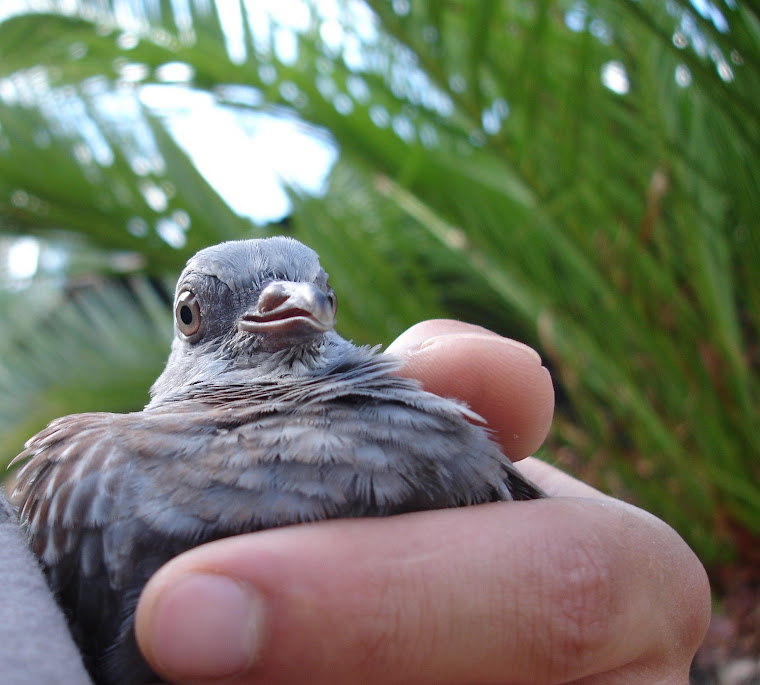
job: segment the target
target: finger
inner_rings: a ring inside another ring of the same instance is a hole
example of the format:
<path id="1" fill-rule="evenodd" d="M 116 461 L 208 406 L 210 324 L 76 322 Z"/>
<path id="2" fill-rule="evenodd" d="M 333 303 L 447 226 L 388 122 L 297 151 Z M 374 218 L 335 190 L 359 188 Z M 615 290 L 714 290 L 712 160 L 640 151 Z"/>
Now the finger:
<path id="1" fill-rule="evenodd" d="M 587 484 L 565 473 L 545 462 L 532 457 L 527 457 L 514 466 L 528 479 L 540 487 L 549 497 L 574 497 L 598 499 L 617 501 L 607 495 Z"/>
<path id="2" fill-rule="evenodd" d="M 413 326 L 390 345 L 387 351 L 400 356 L 406 361 L 400 373 L 419 379 L 430 392 L 462 400 L 485 419 L 508 456 L 514 461 L 533 453 L 545 439 L 551 424 L 554 405 L 554 393 L 550 374 L 541 364 L 540 356 L 528 346 L 500 336 L 481 327 L 449 320 L 430 320 Z"/>
<path id="3" fill-rule="evenodd" d="M 669 660 L 687 664 L 704 632 L 709 611 L 709 594 L 701 565 L 676 534 L 657 519 L 613 500 L 557 498 L 527 502 L 511 502 L 377 519 L 331 521 L 229 538 L 196 548 L 165 565 L 146 586 L 137 611 L 137 641 L 155 670 L 173 682 L 285 683 L 433 683 L 568 682 L 633 664 Z"/>

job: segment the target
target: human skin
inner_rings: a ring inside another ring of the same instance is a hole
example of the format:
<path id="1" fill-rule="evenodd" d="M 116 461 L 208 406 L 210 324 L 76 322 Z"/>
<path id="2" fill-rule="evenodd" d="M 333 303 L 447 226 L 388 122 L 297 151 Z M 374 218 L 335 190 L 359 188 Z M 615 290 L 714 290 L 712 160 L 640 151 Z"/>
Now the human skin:
<path id="1" fill-rule="evenodd" d="M 435 319 L 413 326 L 388 349 L 407 359 L 401 373 L 420 379 L 429 391 L 462 399 L 489 422 L 504 450 L 523 472 L 552 495 L 546 500 L 498 503 L 374 519 L 324 521 L 229 538 L 198 547 L 167 563 L 149 582 L 142 593 L 136 617 L 137 642 L 154 669 L 170 682 L 243 684 L 400 683 L 469 683 L 611 685 L 687 685 L 689 664 L 706 630 L 710 612 L 709 588 L 703 566 L 681 538 L 662 521 L 639 509 L 605 495 L 529 455 L 540 446 L 550 427 L 554 398 L 551 379 L 535 351 L 479 327 Z"/>

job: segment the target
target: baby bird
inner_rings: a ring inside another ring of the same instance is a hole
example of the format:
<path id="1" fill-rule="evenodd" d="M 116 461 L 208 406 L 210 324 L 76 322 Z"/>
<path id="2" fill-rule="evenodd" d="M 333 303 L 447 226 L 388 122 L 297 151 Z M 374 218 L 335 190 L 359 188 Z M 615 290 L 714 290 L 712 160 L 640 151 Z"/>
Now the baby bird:
<path id="1" fill-rule="evenodd" d="M 107 685 L 149 683 L 157 680 L 137 648 L 132 626 L 140 590 L 159 566 L 187 549 L 218 538 L 319 519 L 389 515 L 504 500 L 534 499 L 544 494 L 515 470 L 471 411 L 458 402 L 425 392 L 417 382 L 395 374 L 401 362 L 370 347 L 358 347 L 335 333 L 336 297 L 314 251 L 292 238 L 277 238 L 226 242 L 203 250 L 190 259 L 179 279 L 174 300 L 175 334 L 167 366 L 151 388 L 151 401 L 142 411 L 127 414 L 91 413 L 60 417 L 29 441 L 15 461 L 23 461 L 12 498 L 29 539 L 66 614 L 94 681 Z"/>

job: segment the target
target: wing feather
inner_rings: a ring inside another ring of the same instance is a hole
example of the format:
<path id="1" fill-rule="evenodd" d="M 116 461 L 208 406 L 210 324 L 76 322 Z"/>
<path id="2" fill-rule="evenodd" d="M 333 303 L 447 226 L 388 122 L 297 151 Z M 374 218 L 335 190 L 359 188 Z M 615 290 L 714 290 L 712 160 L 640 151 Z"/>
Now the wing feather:
<path id="1" fill-rule="evenodd" d="M 131 414 L 80 414 L 56 420 L 28 442 L 16 461 L 27 460 L 19 470 L 13 498 L 34 550 L 48 568 L 50 581 L 72 613 L 74 629 L 86 653 L 106 659 L 105 672 L 114 672 L 120 663 L 139 663 L 130 625 L 139 590 L 155 570 L 170 558 L 195 545 L 229 535 L 324 518 L 376 516 L 513 498 L 531 498 L 541 495 L 521 478 L 472 413 L 460 404 L 422 391 L 417 383 L 366 367 L 328 378 L 308 378 L 295 382 L 193 387 L 184 395 Z"/>

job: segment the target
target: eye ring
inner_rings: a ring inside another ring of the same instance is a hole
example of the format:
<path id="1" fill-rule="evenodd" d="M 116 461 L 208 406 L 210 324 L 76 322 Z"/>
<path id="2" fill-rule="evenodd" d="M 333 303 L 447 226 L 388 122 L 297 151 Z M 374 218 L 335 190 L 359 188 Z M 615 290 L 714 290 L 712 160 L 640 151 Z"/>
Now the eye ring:
<path id="1" fill-rule="evenodd" d="M 327 298 L 330 303 L 332 309 L 333 315 L 336 313 L 338 304 L 337 300 L 337 296 L 332 288 L 329 288 L 326 294 Z"/>
<path id="2" fill-rule="evenodd" d="M 196 295 L 190 290 L 185 290 L 180 293 L 177 299 L 175 306 L 175 320 L 179 331 L 184 336 L 192 341 L 200 337 L 202 319 L 200 305 Z"/>

